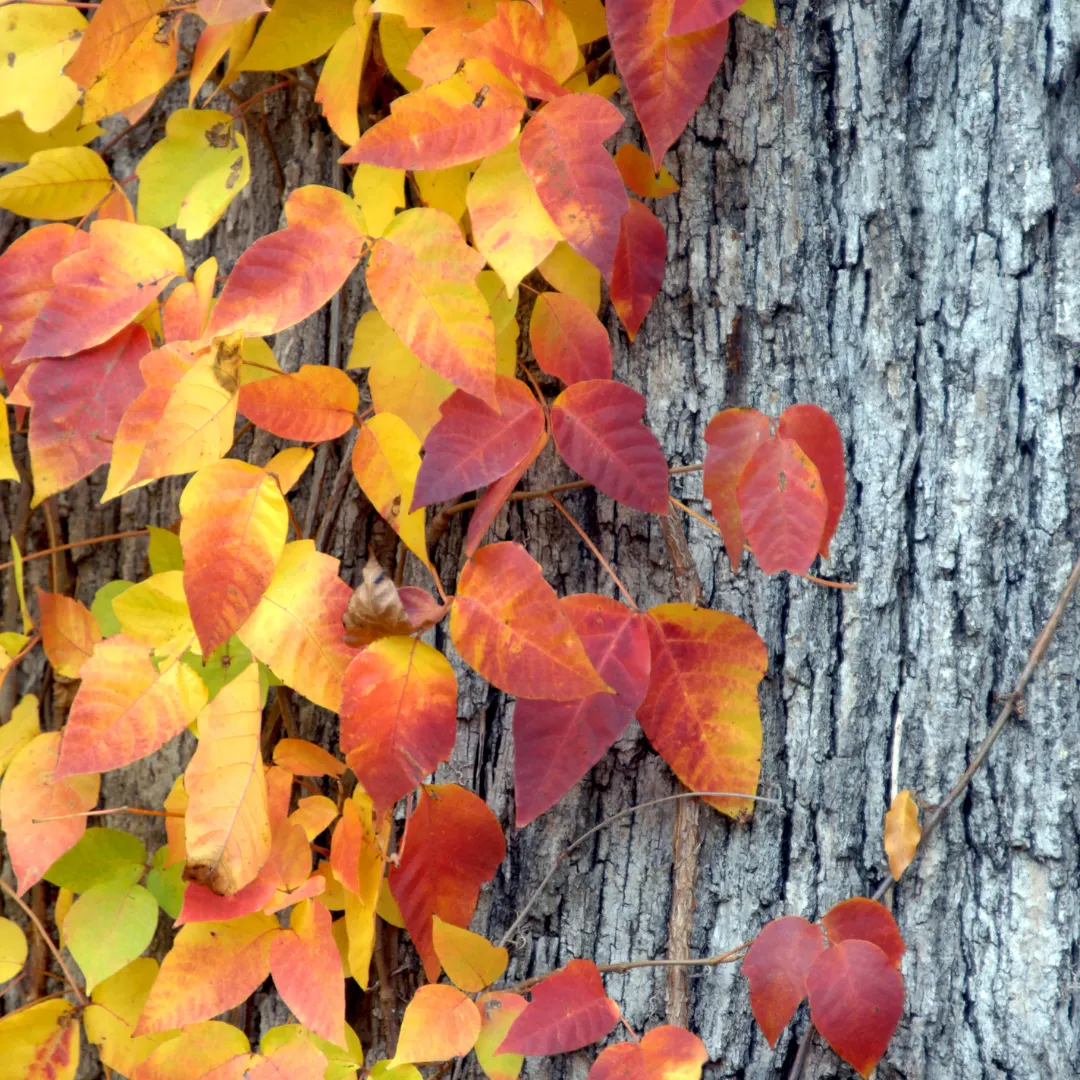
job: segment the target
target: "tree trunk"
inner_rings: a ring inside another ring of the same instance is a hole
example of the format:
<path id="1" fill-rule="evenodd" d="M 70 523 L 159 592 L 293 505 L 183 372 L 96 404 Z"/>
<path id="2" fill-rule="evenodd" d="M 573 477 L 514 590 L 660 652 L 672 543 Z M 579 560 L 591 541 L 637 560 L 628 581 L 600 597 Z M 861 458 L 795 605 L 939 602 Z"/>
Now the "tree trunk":
<path id="1" fill-rule="evenodd" d="M 585 956 L 599 962 L 718 954 L 750 938 L 776 915 L 819 916 L 836 901 L 873 891 L 883 877 L 882 818 L 896 789 L 912 788 L 929 804 L 941 800 L 990 727 L 1076 557 L 1080 443 L 1080 197 L 1064 153 L 1077 157 L 1079 9 L 1067 0 L 907 0 L 896 3 L 782 2 L 777 33 L 736 17 L 726 69 L 667 162 L 683 189 L 656 207 L 670 238 L 665 287 L 632 347 L 609 312 L 617 377 L 648 394 L 647 418 L 674 466 L 702 460 L 704 426 L 720 407 L 752 405 L 774 416 L 793 402 L 819 403 L 838 420 L 847 448 L 848 500 L 824 575 L 859 587 L 838 592 L 783 574 L 766 579 L 749 556 L 733 572 L 715 534 L 684 518 L 666 539 L 660 522 L 586 490 L 565 499 L 642 607 L 690 596 L 699 578 L 703 604 L 745 617 L 769 644 L 770 666 L 761 690 L 764 742 L 761 790 L 784 807 L 762 806 L 748 825 L 672 802 L 619 819 L 572 853 L 511 940 L 510 983 Z M 1080 608 L 1071 607 L 1018 717 L 890 901 L 906 940 L 904 1017 L 877 1075 L 883 1078 L 1071 1077 L 1080 1073 L 1080 891 L 1080 724 Z M 473 926 L 498 940 L 571 840 L 606 817 L 679 788 L 636 724 L 561 804 L 520 832 L 513 829 L 512 702 L 463 667 L 442 627 L 434 636 L 455 662 L 462 687 L 457 751 L 438 777 L 477 790 L 507 828 L 508 854 Z M 636 1032 L 685 1015 L 713 1058 L 706 1077 L 786 1077 L 807 1019 L 804 1010 L 773 1052 L 751 1020 L 746 982 L 730 964 L 670 978 L 663 967 L 607 976 L 605 984 Z M 610 580 L 554 508 L 539 500 L 511 504 L 492 534 L 524 543 L 559 592 L 616 593 Z M 161 482 L 101 507 L 102 474 L 55 500 L 66 540 L 174 521 L 183 480 Z M 264 100 L 285 187 L 332 182 L 334 149 L 308 98 L 275 93 Z M 281 196 L 256 114 L 252 123 L 253 183 L 206 242 L 187 246 L 192 261 L 214 253 L 225 270 L 256 237 L 278 226 Z M 273 343 L 281 364 L 344 362 L 357 316 L 370 304 L 358 273 L 343 293 L 338 341 L 328 308 Z M 102 805 L 158 805 L 192 750 L 187 735 L 147 760 L 104 777 Z M 355 583 L 369 543 L 390 554 L 393 541 L 350 479 L 326 545 Z M 145 540 L 75 550 L 65 562 L 81 600 L 112 578 L 145 576 Z M 3 527 L 32 550 L 48 546 L 45 518 L 6 492 Z M 310 482 L 291 499 L 300 521 L 319 521 L 343 461 L 341 445 L 322 450 L 321 491 L 309 512 Z M 445 582 L 456 580 L 467 515 L 457 515 L 434 552 Z M 529 1062 L 525 1075 L 584 1078 L 595 1051 Z M 300 733 L 336 750 L 336 720 L 296 698 Z M 273 994 L 259 994 L 241 1021 L 255 1034 L 287 1017 Z M 380 1006 L 354 1000 L 364 1046 L 386 1051 Z M 574 478 L 548 450 L 524 481 L 534 489 Z M 128 167 L 162 134 L 162 110 L 123 144 Z M 829 1049 L 814 1044 L 806 1077 L 852 1076 Z M 277 444 L 263 433 L 241 438 L 236 452 L 263 464 Z M 677 477 L 672 491 L 703 513 L 700 473 Z M 403 945 L 393 990 L 405 996 L 418 964 Z M 684 529 L 692 566 L 675 575 L 671 549 Z M 124 820 L 156 847 L 164 837 L 156 821 Z M 4 628 L 17 626 L 11 575 L 4 578 Z M 39 683 L 40 660 L 19 670 L 20 692 Z M 27 577 L 49 588 L 49 561 L 39 561 Z M 56 686 L 47 698 L 58 724 L 65 699 Z M 405 579 L 430 584 L 412 559 Z"/>

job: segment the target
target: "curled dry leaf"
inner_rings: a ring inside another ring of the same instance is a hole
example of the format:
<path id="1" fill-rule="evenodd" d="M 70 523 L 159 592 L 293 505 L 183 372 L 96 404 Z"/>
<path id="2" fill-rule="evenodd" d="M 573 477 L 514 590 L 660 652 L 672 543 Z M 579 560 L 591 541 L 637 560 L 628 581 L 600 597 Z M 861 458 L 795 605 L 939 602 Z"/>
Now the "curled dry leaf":
<path id="1" fill-rule="evenodd" d="M 409 634 L 412 630 L 411 620 L 400 598 L 398 590 L 393 581 L 384 571 L 377 559 L 370 556 L 362 571 L 362 579 L 350 598 L 342 620 L 346 630 L 345 643 L 353 647 L 362 647 L 383 636 Z"/>

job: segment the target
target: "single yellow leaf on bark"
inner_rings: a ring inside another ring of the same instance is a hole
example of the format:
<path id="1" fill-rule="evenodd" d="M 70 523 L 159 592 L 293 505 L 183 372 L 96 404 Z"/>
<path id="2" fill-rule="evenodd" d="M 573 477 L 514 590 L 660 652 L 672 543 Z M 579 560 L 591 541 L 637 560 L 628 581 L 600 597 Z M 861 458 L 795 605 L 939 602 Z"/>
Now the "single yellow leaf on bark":
<path id="1" fill-rule="evenodd" d="M 742 14 L 771 28 L 776 29 L 777 21 L 774 0 L 745 0 L 738 10 Z"/>
<path id="2" fill-rule="evenodd" d="M 468 993 L 477 993 L 501 978 L 507 968 L 509 956 L 506 949 L 492 944 L 481 935 L 446 922 L 435 915 L 433 919 L 432 932 L 434 949 L 448 977 L 460 989 Z"/>
<path id="3" fill-rule="evenodd" d="M 884 845 L 894 879 L 898 881 L 913 859 L 921 837 L 921 830 L 919 822 L 919 808 L 910 790 L 903 790 L 898 792 L 885 816 L 884 829 Z"/>

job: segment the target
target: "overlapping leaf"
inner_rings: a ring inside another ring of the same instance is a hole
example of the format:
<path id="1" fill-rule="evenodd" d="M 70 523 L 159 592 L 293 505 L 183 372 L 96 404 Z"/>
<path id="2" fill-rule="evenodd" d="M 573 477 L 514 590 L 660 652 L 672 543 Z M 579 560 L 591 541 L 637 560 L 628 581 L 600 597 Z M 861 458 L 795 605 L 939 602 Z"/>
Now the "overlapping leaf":
<path id="1" fill-rule="evenodd" d="M 894 918 L 889 910 L 880 903 L 864 897 L 855 897 L 834 905 L 821 919 L 821 924 L 826 933 L 830 946 L 849 940 L 863 940 L 873 943 L 882 951 L 893 966 L 899 968 L 906 947 Z"/>
<path id="2" fill-rule="evenodd" d="M 845 503 L 845 454 L 842 438 L 834 420 L 826 411 L 815 405 L 801 404 L 789 407 L 781 415 L 778 422 L 778 436 L 793 439 L 818 470 L 827 501 L 827 513 L 818 549 L 823 558 L 828 558 L 830 542 L 834 534 Z"/>
<path id="3" fill-rule="evenodd" d="M 501 978 L 508 966 L 508 952 L 504 947 L 492 945 L 486 938 L 467 929 L 445 922 L 436 915 L 433 919 L 433 947 L 447 976 L 460 989 L 468 993 L 477 993 Z"/>
<path id="4" fill-rule="evenodd" d="M 322 365 L 304 365 L 295 373 L 278 375 L 245 384 L 240 389 L 238 410 L 258 426 L 282 438 L 307 442 L 316 442 L 337 438 L 349 430 L 359 405 L 359 396 L 356 386 L 342 370 Z"/>
<path id="5" fill-rule="evenodd" d="M 549 291 L 538 296 L 532 312 L 529 334 L 534 356 L 543 371 L 560 379 L 568 385 L 589 380 L 610 380 L 612 375 L 611 345 L 607 331 L 592 310 L 575 296 Z"/>
<path id="6" fill-rule="evenodd" d="M 614 157 L 615 162 L 628 189 L 641 198 L 662 198 L 679 190 L 679 186 L 674 180 L 666 167 L 661 166 L 659 173 L 655 174 L 650 156 L 631 143 L 625 143 L 619 147 Z"/>
<path id="7" fill-rule="evenodd" d="M 59 674 L 69 678 L 77 678 L 82 666 L 91 656 L 102 635 L 97 622 L 90 611 L 77 600 L 58 594 L 44 592 L 39 588 L 37 592 L 43 646 L 50 663 Z"/>
<path id="8" fill-rule="evenodd" d="M 689 1080 L 699 1080 L 702 1067 L 709 1059 L 708 1053 L 700 1038 L 684 1028 L 670 1025 L 650 1029 L 638 1042 L 623 1042 L 608 1047 L 600 1053 L 589 1072 L 589 1080 Z"/>
<path id="9" fill-rule="evenodd" d="M 352 23 L 353 0 L 327 0 L 315 5 L 302 0 L 284 0 L 275 4 L 261 26 L 258 34 L 242 64 L 243 70 L 258 71 L 276 71 L 300 65 L 317 58 L 329 50 Z"/>
<path id="10" fill-rule="evenodd" d="M 499 1053 L 498 1049 L 515 1020 L 529 1006 L 527 1000 L 519 994 L 508 992 L 492 992 L 480 996 L 476 1001 L 482 1017 L 482 1029 L 474 1047 L 477 1060 L 489 1080 L 517 1080 L 524 1062 L 524 1055 Z"/>
<path id="11" fill-rule="evenodd" d="M 475 1003 L 460 990 L 450 986 L 436 984 L 419 987 L 405 1010 L 392 1066 L 416 1062 L 436 1062 L 467 1054 L 472 1048 L 480 1032 L 481 1018 Z"/>
<path id="12" fill-rule="evenodd" d="M 651 211 L 638 201 L 629 199 L 629 207 L 621 222 L 619 238 L 610 284 L 612 302 L 627 332 L 632 342 L 662 285 L 667 251 L 667 241 L 664 227 Z"/>
<path id="13" fill-rule="evenodd" d="M 98 154 L 86 147 L 66 147 L 39 151 L 34 154 L 26 166 L 0 177 L 0 207 L 26 217 L 57 221 L 79 218 L 89 213 L 106 198 L 112 188 L 112 181 L 107 167 Z"/>
<path id="14" fill-rule="evenodd" d="M 93 886 L 76 900 L 63 922 L 65 942 L 83 973 L 88 991 L 138 957 L 151 942 L 158 923 L 158 904 L 149 891 L 139 884 L 113 879 Z"/>
<path id="15" fill-rule="evenodd" d="M 0 1044 L 4 1049 L 3 1067 L 7 1076 L 21 1080 L 74 1080 L 80 1060 L 80 1026 L 72 1005 L 64 999 L 37 1002 L 0 1018 Z"/>
<path id="16" fill-rule="evenodd" d="M 353 22 L 348 25 L 334 44 L 323 66 L 314 100 L 320 103 L 328 123 L 342 141 L 351 145 L 359 140 L 360 134 L 357 114 L 360 85 L 368 50 L 373 19 L 368 13 L 371 0 L 358 0 L 353 6 Z"/>

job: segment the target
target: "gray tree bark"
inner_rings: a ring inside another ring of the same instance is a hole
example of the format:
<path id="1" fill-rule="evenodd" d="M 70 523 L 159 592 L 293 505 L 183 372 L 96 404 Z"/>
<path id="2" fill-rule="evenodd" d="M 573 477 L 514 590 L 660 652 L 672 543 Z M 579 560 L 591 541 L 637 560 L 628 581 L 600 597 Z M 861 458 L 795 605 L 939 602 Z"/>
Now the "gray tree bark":
<path id="1" fill-rule="evenodd" d="M 674 820 L 693 832 L 693 816 L 669 803 L 619 820 L 573 853 L 513 939 L 510 983 L 586 956 L 600 963 L 667 956 L 676 877 L 692 881 L 691 956 L 712 956 L 753 937 L 767 920 L 787 913 L 816 918 L 837 901 L 872 891 L 883 878 L 882 818 L 896 789 L 913 788 L 930 804 L 941 799 L 983 738 L 1076 558 L 1080 515 L 1080 196 L 1065 155 L 1080 156 L 1080 8 L 1068 0 L 910 0 L 898 3 L 786 0 L 776 34 L 737 17 L 724 73 L 668 160 L 683 189 L 656 207 L 670 238 L 665 286 L 633 347 L 609 312 L 618 378 L 648 394 L 647 418 L 674 466 L 703 459 L 703 427 L 719 408 L 750 404 L 774 416 L 792 402 L 817 402 L 838 419 L 847 449 L 848 501 L 825 575 L 859 584 L 856 592 L 833 591 L 787 575 L 765 578 L 749 557 L 733 572 L 716 536 L 692 521 L 684 524 L 705 604 L 745 617 L 769 644 L 770 668 L 760 691 L 764 732 L 762 792 L 783 802 L 739 826 L 702 806 L 694 841 L 674 856 Z M 1080 802 L 1080 608 L 1070 609 L 1019 717 L 890 901 L 906 940 L 904 1017 L 877 1074 L 883 1078 L 1065 1078 L 1080 1075 Z M 679 788 L 635 724 L 560 805 L 523 830 L 513 829 L 511 702 L 462 666 L 442 628 L 434 636 L 453 658 L 462 684 L 458 749 L 438 779 L 463 783 L 483 796 L 507 828 L 508 858 L 482 899 L 475 929 L 501 936 L 570 840 L 606 817 Z M 737 964 L 691 973 L 685 988 L 690 1027 L 707 1042 L 710 1080 L 786 1076 L 807 1018 L 804 1010 L 773 1052 L 755 1027 Z M 659 522 L 584 490 L 565 499 L 643 607 L 683 596 Z M 612 584 L 555 509 L 539 501 L 514 504 L 500 516 L 494 535 L 523 542 L 560 592 L 613 592 Z M 104 480 L 98 475 L 57 499 L 65 539 L 174 521 L 180 479 L 98 506 Z M 332 180 L 333 148 L 307 96 L 267 97 L 268 128 L 287 188 Z M 278 226 L 281 203 L 272 159 L 252 126 L 253 183 L 206 242 L 188 246 L 193 261 L 213 252 L 225 270 L 254 238 Z M 369 303 L 358 273 L 345 290 L 337 342 L 326 310 L 276 340 L 284 368 L 346 355 L 353 324 Z M 187 740 L 103 780 L 103 804 L 158 805 L 192 750 Z M 351 481 L 328 538 L 347 580 L 357 581 L 369 540 L 388 553 L 392 540 Z M 637 1032 L 679 1013 L 662 968 L 607 976 L 607 988 Z M 67 565 L 83 601 L 108 579 L 145 575 L 145 541 L 75 550 Z M 43 520 L 6 493 L 3 525 L 33 550 L 48 546 Z M 528 1063 L 527 1076 L 584 1078 L 594 1051 Z M 458 515 L 435 551 L 445 582 L 455 580 L 466 521 Z M 365 1046 L 386 1050 L 379 1003 L 350 1002 Z M 254 1035 L 287 1015 L 272 994 L 259 994 L 243 1020 Z M 301 733 L 336 749 L 336 719 L 302 704 Z M 524 481 L 536 489 L 573 478 L 549 450 Z M 122 145 L 129 167 L 161 135 L 163 112 Z M 805 1074 L 816 1079 L 854 1074 L 818 1043 Z M 263 463 L 276 445 L 263 434 L 242 438 L 236 452 Z M 320 513 L 343 459 L 339 447 L 325 451 Z M 704 512 L 699 475 L 677 479 L 674 493 Z M 394 990 L 405 997 L 418 965 L 403 945 Z M 124 822 L 156 846 L 164 837 L 156 822 Z M 5 628 L 16 625 L 11 575 L 4 579 Z M 20 689 L 38 682 L 41 663 L 23 665 Z M 311 483 L 292 499 L 303 521 Z M 29 579 L 49 587 L 45 559 Z"/>

